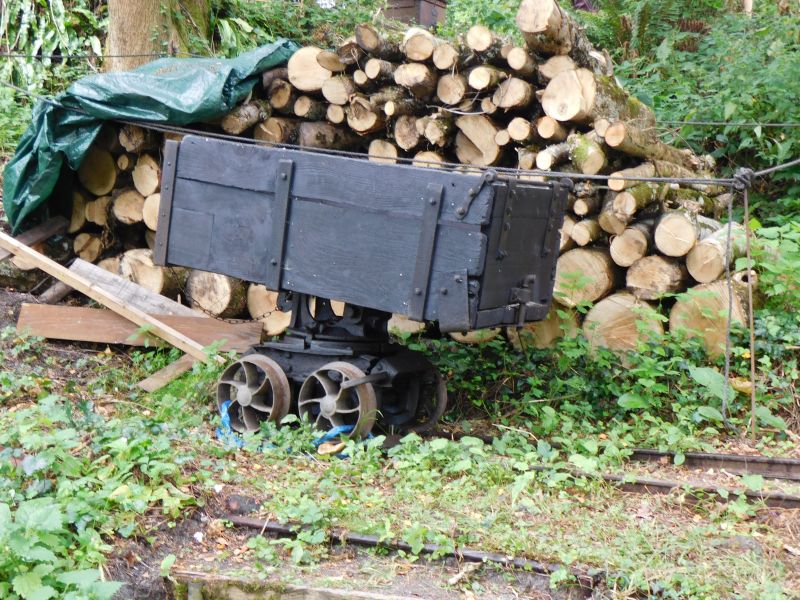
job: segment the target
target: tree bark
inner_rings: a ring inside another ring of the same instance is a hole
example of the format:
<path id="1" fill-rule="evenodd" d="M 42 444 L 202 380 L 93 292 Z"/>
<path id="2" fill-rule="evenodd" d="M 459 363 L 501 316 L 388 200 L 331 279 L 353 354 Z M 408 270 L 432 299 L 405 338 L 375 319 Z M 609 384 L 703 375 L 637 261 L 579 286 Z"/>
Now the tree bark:
<path id="1" fill-rule="evenodd" d="M 155 59 L 151 54 L 173 54 L 186 51 L 189 47 L 190 37 L 195 37 L 206 41 L 209 37 L 210 8 L 207 0 L 138 0 L 134 2 L 127 0 L 108 0 L 108 32 L 106 44 L 107 59 L 104 65 L 106 71 L 121 71 L 133 69 Z"/>
<path id="2" fill-rule="evenodd" d="M 588 68 L 597 73 L 608 74 L 611 67 L 609 59 L 596 51 L 580 26 L 564 11 L 560 8 L 555 0 L 523 0 L 516 15 L 516 22 L 529 48 L 537 54 L 570 55 L 580 67 Z"/>

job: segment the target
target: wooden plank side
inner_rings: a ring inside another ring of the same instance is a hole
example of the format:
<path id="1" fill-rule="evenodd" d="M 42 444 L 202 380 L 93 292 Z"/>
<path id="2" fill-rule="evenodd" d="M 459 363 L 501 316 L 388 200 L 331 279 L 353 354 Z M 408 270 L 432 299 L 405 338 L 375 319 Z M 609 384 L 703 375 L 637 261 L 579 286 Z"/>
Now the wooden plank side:
<path id="1" fill-rule="evenodd" d="M 194 358 L 188 355 L 185 355 L 141 381 L 136 385 L 141 389 L 149 393 L 152 393 L 162 388 L 193 368 L 194 363 L 196 362 Z"/>
<path id="2" fill-rule="evenodd" d="M 69 223 L 67 219 L 61 216 L 56 216 L 42 223 L 23 233 L 15 238 L 19 243 L 30 246 L 40 243 L 55 235 L 63 233 L 67 230 Z M 6 249 L 0 249 L 0 262 L 14 255 L 14 253 Z"/>
<path id="3" fill-rule="evenodd" d="M 292 160 L 295 167 L 291 196 L 350 204 L 354 207 L 375 209 L 421 217 L 428 183 L 441 184 L 444 190 L 444 205 L 441 215 L 443 219 L 472 224 L 485 223 L 489 215 L 493 193 L 490 186 L 485 186 L 480 194 L 472 200 L 469 212 L 462 220 L 455 212 L 467 199 L 469 190 L 478 184 L 480 175 L 402 165 L 377 164 L 366 160 L 313 152 L 260 147 L 188 136 L 181 142 L 178 178 L 219 185 L 225 187 L 274 194 L 279 160 Z M 192 207 L 183 203 L 177 185 L 173 206 Z M 224 202 L 224 197 L 219 197 L 218 202 Z M 224 155 L 225 161 L 218 160 Z"/>
<path id="4" fill-rule="evenodd" d="M 112 311 L 97 308 L 27 304 L 22 305 L 17 325 L 18 331 L 26 331 L 31 335 L 54 339 L 110 344 L 122 344 L 134 346 L 158 345 L 162 342 L 153 336 L 141 332 L 141 328 Z M 157 315 L 160 320 L 204 346 L 224 340 L 221 349 L 241 352 L 260 342 L 262 326 L 259 322 L 230 323 L 202 316 L 187 317 L 183 316 Z"/>
<path id="5" fill-rule="evenodd" d="M 80 259 L 76 259 L 71 266 L 69 271 L 91 282 L 97 287 L 114 296 L 128 305 L 149 314 L 185 316 L 190 317 L 205 316 L 185 306 L 144 288 L 135 283 Z"/>
<path id="6" fill-rule="evenodd" d="M 193 340 L 139 309 L 129 305 L 122 299 L 96 285 L 90 280 L 73 272 L 49 258 L 21 243 L 4 233 L 0 233 L 0 247 L 29 260 L 41 270 L 81 292 L 140 326 L 149 325 L 154 334 L 204 362 L 214 361 L 221 362 L 221 357 L 208 357 L 202 345 Z"/>

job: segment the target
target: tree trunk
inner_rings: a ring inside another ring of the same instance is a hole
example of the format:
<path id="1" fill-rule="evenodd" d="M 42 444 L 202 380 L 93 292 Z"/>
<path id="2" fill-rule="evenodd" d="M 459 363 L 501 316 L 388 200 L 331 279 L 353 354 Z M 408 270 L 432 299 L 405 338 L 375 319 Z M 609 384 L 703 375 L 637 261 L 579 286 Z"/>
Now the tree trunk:
<path id="1" fill-rule="evenodd" d="M 614 122 L 606 132 L 605 141 L 608 146 L 620 152 L 633 156 L 648 159 L 655 159 L 677 164 L 689 169 L 697 168 L 699 160 L 691 151 L 684 150 L 665 144 L 656 138 L 655 133 L 650 129 L 645 132 L 635 126 L 621 122 Z"/>
<path id="2" fill-rule="evenodd" d="M 103 240 L 99 235 L 88 233 L 80 233 L 75 238 L 73 245 L 75 255 L 88 262 L 94 263 L 99 257 L 105 248 Z"/>
<path id="3" fill-rule="evenodd" d="M 460 162 L 480 166 L 490 166 L 498 163 L 502 155 L 501 148 L 496 144 L 494 139 L 498 129 L 492 120 L 483 115 L 460 116 L 456 121 L 456 125 L 460 131 L 456 138 L 456 154 Z"/>
<path id="4" fill-rule="evenodd" d="M 126 151 L 132 154 L 139 154 L 145 151 L 153 150 L 159 147 L 159 137 L 154 131 L 134 125 L 123 125 L 119 133 L 119 139 L 120 143 Z"/>
<path id="5" fill-rule="evenodd" d="M 408 30 L 405 35 L 401 47 L 403 52 L 409 61 L 422 62 L 432 60 L 433 54 L 436 47 L 444 42 L 444 41 L 432 35 L 429 31 L 415 27 Z"/>
<path id="6" fill-rule="evenodd" d="M 629 267 L 646 255 L 652 246 L 652 232 L 655 221 L 655 218 L 641 220 L 632 224 L 621 233 L 613 238 L 610 245 L 610 254 L 615 263 L 622 267 Z"/>
<path id="7" fill-rule="evenodd" d="M 523 351 L 530 346 L 539 349 L 551 348 L 555 346 L 558 340 L 565 337 L 570 338 L 575 338 L 579 330 L 579 323 L 577 314 L 573 311 L 564 308 L 553 304 L 544 320 L 525 324 L 522 328 L 506 327 L 506 336 L 513 347 L 518 351 Z"/>
<path id="8" fill-rule="evenodd" d="M 561 122 L 570 121 L 585 123 L 590 123 L 602 117 L 611 121 L 635 122 L 641 127 L 654 127 L 655 117 L 648 107 L 621 88 L 613 78 L 593 73 L 585 68 L 572 71 L 566 71 L 559 74 L 548 83 L 542 98 L 542 108 L 547 115 Z"/>
<path id="9" fill-rule="evenodd" d="M 248 311 L 252 319 L 262 322 L 264 333 L 268 336 L 274 336 L 281 335 L 288 327 L 291 321 L 292 314 L 291 311 L 285 312 L 279 310 L 277 306 L 278 297 L 278 293 L 267 289 L 265 286 L 257 284 L 249 284 L 247 291 L 246 301 Z"/>
<path id="10" fill-rule="evenodd" d="M 244 282 L 224 275 L 196 270 L 192 270 L 186 281 L 186 294 L 192 307 L 210 316 L 224 318 L 234 318 L 240 315 L 246 309 L 246 288 Z"/>
<path id="11" fill-rule="evenodd" d="M 161 167 L 160 162 L 148 154 L 142 154 L 138 159 L 132 175 L 134 186 L 139 193 L 145 197 L 150 196 L 160 190 L 161 174 Z"/>
<path id="12" fill-rule="evenodd" d="M 654 238 L 655 244 L 659 251 L 668 256 L 679 257 L 687 255 L 699 240 L 722 227 L 719 222 L 698 215 L 686 209 L 666 210 L 661 216 L 655 229 Z"/>
<path id="13" fill-rule="evenodd" d="M 294 105 L 294 112 L 295 116 L 312 121 L 319 121 L 326 118 L 328 105 L 321 101 L 304 95 L 297 98 Z"/>
<path id="14" fill-rule="evenodd" d="M 302 122 L 298 128 L 298 145 L 308 147 L 334 149 L 350 149 L 358 144 L 358 138 L 347 129 L 343 127 L 337 127 L 325 122 Z"/>
<path id="15" fill-rule="evenodd" d="M 92 146 L 78 169 L 78 178 L 83 187 L 95 196 L 102 196 L 108 194 L 113 190 L 116 183 L 117 175 L 117 169 L 116 160 L 110 152 Z"/>
<path id="16" fill-rule="evenodd" d="M 686 257 L 686 264 L 689 274 L 700 283 L 710 283 L 720 278 L 725 272 L 726 266 L 745 254 L 746 244 L 745 228 L 737 223 L 731 223 L 730 255 L 728 255 L 728 241 L 729 229 L 727 224 L 722 225 L 719 229 L 699 241 Z"/>
<path id="17" fill-rule="evenodd" d="M 345 75 L 340 75 L 326 80 L 323 84 L 321 90 L 325 99 L 332 104 L 343 106 L 349 102 L 350 98 L 356 91 L 356 87 L 352 77 Z"/>
<path id="18" fill-rule="evenodd" d="M 615 289 L 617 281 L 617 268 L 611 259 L 607 249 L 601 248 L 576 248 L 561 255 L 557 261 L 556 277 L 554 289 L 555 298 L 562 305 L 573 307 L 585 302 L 593 302 L 609 294 Z"/>
<path id="19" fill-rule="evenodd" d="M 161 196 L 160 193 L 156 193 L 146 197 L 143 207 L 143 221 L 148 229 L 156 232 L 158 223 Z"/>
<path id="20" fill-rule="evenodd" d="M 355 29 L 355 41 L 365 52 L 379 58 L 390 61 L 400 60 L 403 55 L 396 42 L 387 38 L 373 26 L 369 24 L 358 24 Z"/>
<path id="21" fill-rule="evenodd" d="M 368 150 L 369 161 L 388 164 L 396 164 L 399 153 L 397 146 L 387 140 L 377 139 L 370 142 Z"/>
<path id="22" fill-rule="evenodd" d="M 152 251 L 148 249 L 134 249 L 127 251 L 121 255 L 119 263 L 119 274 L 123 277 L 130 280 L 147 289 L 174 300 L 182 291 L 186 283 L 187 273 L 185 269 L 163 267 L 153 264 Z"/>
<path id="23" fill-rule="evenodd" d="M 316 93 L 321 91 L 323 83 L 328 79 L 332 77 L 332 72 L 319 64 L 317 60 L 317 56 L 322 50 L 312 46 L 307 46 L 295 52 L 289 60 L 287 66 L 289 78 L 289 82 L 296 88 L 302 92 Z"/>
<path id="24" fill-rule="evenodd" d="M 400 148 L 407 151 L 411 150 L 417 147 L 422 139 L 416 125 L 417 119 L 414 115 L 401 115 L 395 122 L 393 131 L 395 141 Z"/>
<path id="25" fill-rule="evenodd" d="M 420 99 L 425 99 L 431 96 L 436 89 L 437 79 L 436 73 L 426 65 L 419 63 L 410 63 L 401 65 L 394 71 L 394 79 L 397 84 L 410 90 L 414 97 Z"/>
<path id="26" fill-rule="evenodd" d="M 240 135 L 253 126 L 269 118 L 271 111 L 269 102 L 260 100 L 253 100 L 249 102 L 238 106 L 222 118 L 221 126 L 224 132 L 233 135 Z"/>
<path id="27" fill-rule="evenodd" d="M 100 226 L 103 227 L 107 225 L 108 221 L 109 208 L 112 201 L 112 196 L 103 196 L 85 204 L 85 220 Z"/>
<path id="28" fill-rule="evenodd" d="M 350 128 L 359 134 L 364 135 L 378 131 L 384 128 L 385 122 L 385 115 L 383 111 L 373 105 L 367 98 L 356 96 L 351 99 L 347 111 L 347 123 Z"/>
<path id="29" fill-rule="evenodd" d="M 104 65 L 106 71 L 120 71 L 133 69 L 155 59 L 151 54 L 171 54 L 188 51 L 191 39 L 207 40 L 209 36 L 210 9 L 208 0 L 166 0 L 138 0 L 134 2 L 126 0 L 108 0 L 108 33 L 106 43 L 106 52 L 109 57 Z"/>
<path id="30" fill-rule="evenodd" d="M 594 50 L 593 46 L 586 36 L 582 27 L 575 22 L 572 17 L 560 8 L 555 0 L 523 0 L 516 15 L 516 23 L 531 50 L 539 54 L 570 55 L 580 67 L 588 68 L 597 73 L 610 74 L 610 59 Z"/>
<path id="31" fill-rule="evenodd" d="M 294 104 L 298 96 L 297 92 L 288 81 L 281 79 L 276 79 L 271 84 L 269 88 L 269 98 L 270 106 L 277 112 L 286 115 L 293 115 Z"/>
<path id="32" fill-rule="evenodd" d="M 364 72 L 370 80 L 381 82 L 390 82 L 394 81 L 394 73 L 397 65 L 388 61 L 376 58 L 370 58 L 367 62 L 364 68 Z"/>
<path id="33" fill-rule="evenodd" d="M 298 141 L 299 120 L 280 117 L 271 117 L 266 121 L 257 125 L 254 131 L 254 138 L 258 140 L 274 143 L 288 143 L 292 144 Z"/>
<path id="34" fill-rule="evenodd" d="M 464 75 L 458 74 L 447 74 L 440 77 L 438 81 L 436 94 L 438 99 L 445 105 L 453 106 L 462 102 L 466 96 L 469 90 L 467 79 Z"/>
<path id="35" fill-rule="evenodd" d="M 519 47 L 513 47 L 509 52 L 506 58 L 508 64 L 511 69 L 515 71 L 518 75 L 529 78 L 536 72 L 537 65 L 533 58 L 525 48 Z"/>
<path id="36" fill-rule="evenodd" d="M 68 233 L 77 233 L 83 228 L 86 222 L 86 207 L 89 202 L 87 196 L 78 189 L 72 191 L 72 204 L 70 220 L 67 230 Z"/>
<path id="37" fill-rule="evenodd" d="M 529 106 L 534 100 L 534 90 L 530 83 L 516 77 L 510 77 L 502 82 L 493 95 L 493 103 L 499 108 L 507 110 L 518 110 Z"/>
<path id="38" fill-rule="evenodd" d="M 538 67 L 538 71 L 540 78 L 545 84 L 564 71 L 572 71 L 577 69 L 577 65 L 575 63 L 569 56 L 563 55 L 554 55 Z"/>
<path id="39" fill-rule="evenodd" d="M 701 337 L 709 356 L 718 357 L 724 352 L 727 334 L 729 301 L 733 300 L 732 322 L 746 323 L 746 305 L 734 286 L 733 298 L 729 295 L 727 282 L 717 281 L 712 283 L 697 285 L 677 299 L 669 315 L 670 330 L 673 334 L 684 333 L 688 338 Z"/>
<path id="40" fill-rule="evenodd" d="M 552 142 L 558 142 L 566 140 L 569 134 L 569 130 L 556 120 L 548 116 L 544 116 L 536 120 L 535 124 L 538 135 L 544 140 Z"/>
<path id="41" fill-rule="evenodd" d="M 562 228 L 560 229 L 559 254 L 561 254 L 573 248 L 575 244 L 571 234 L 576 222 L 574 218 L 568 214 L 564 216 Z"/>
<path id="42" fill-rule="evenodd" d="M 596 219 L 584 219 L 574 224 L 572 231 L 571 236 L 577 245 L 583 247 L 603 237 L 604 233 Z"/>
<path id="43" fill-rule="evenodd" d="M 139 192 L 134 189 L 127 189 L 122 191 L 113 201 L 112 208 L 112 212 L 117 221 L 125 225 L 131 225 L 142 222 L 143 218 L 143 208 L 145 199 Z"/>
<path id="44" fill-rule="evenodd" d="M 629 267 L 626 274 L 626 288 L 637 297 L 646 300 L 657 300 L 670 293 L 683 292 L 686 288 L 688 277 L 686 266 L 676 260 L 658 255 L 654 255 L 641 258 Z"/>
<path id="45" fill-rule="evenodd" d="M 475 90 L 480 91 L 487 91 L 492 90 L 508 77 L 508 73 L 490 65 L 482 65 L 472 69 L 469 74 L 468 79 L 469 86 Z"/>
<path id="46" fill-rule="evenodd" d="M 583 326 L 583 332 L 591 348 L 595 349 L 601 347 L 614 351 L 623 352 L 636 350 L 640 343 L 663 336 L 664 331 L 658 313 L 647 303 L 626 292 L 619 292 L 600 301 L 587 313 Z"/>

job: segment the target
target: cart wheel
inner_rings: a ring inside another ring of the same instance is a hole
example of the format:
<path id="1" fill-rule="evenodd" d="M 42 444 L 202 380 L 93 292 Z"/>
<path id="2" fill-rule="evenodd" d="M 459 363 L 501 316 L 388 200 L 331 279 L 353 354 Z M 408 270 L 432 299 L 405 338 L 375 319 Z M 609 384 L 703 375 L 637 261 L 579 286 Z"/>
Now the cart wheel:
<path id="1" fill-rule="evenodd" d="M 308 377 L 301 387 L 298 398 L 298 410 L 301 418 L 306 418 L 319 429 L 326 430 L 341 426 L 353 426 L 352 437 L 366 437 L 370 432 L 375 422 L 377 414 L 377 402 L 374 386 L 368 382 L 351 386 L 346 383 L 366 377 L 366 374 L 357 367 L 347 362 L 332 362 L 323 366 Z"/>
<path id="2" fill-rule="evenodd" d="M 417 415 L 416 413 L 417 424 L 406 429 L 410 432 L 422 433 L 427 432 L 434 428 L 446 411 L 448 398 L 446 382 L 439 372 L 434 372 L 433 376 L 436 380 L 429 385 L 426 385 L 427 390 L 421 403 L 417 408 Z"/>
<path id="3" fill-rule="evenodd" d="M 291 387 L 283 370 L 273 359 L 259 354 L 254 354 L 243 357 L 230 365 L 223 373 L 217 385 L 217 403 L 221 411 L 225 403 L 229 402 L 227 410 L 232 428 L 239 432 L 248 432 L 258 430 L 262 421 L 280 422 L 288 413 L 291 399 Z"/>

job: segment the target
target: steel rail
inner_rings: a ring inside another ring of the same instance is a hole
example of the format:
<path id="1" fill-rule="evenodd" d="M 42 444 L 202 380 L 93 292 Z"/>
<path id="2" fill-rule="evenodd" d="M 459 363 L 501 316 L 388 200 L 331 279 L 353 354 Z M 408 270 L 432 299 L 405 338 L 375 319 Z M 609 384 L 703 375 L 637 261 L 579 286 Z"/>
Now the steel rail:
<path id="1" fill-rule="evenodd" d="M 549 575 L 564 568 L 563 565 L 547 563 L 523 558 L 516 558 L 495 553 L 463 548 L 452 550 L 436 544 L 424 544 L 419 553 L 429 555 L 452 558 L 465 562 L 490 563 L 545 575 Z M 397 551 L 412 552 L 412 545 L 397 540 L 380 538 L 376 536 L 354 533 L 339 529 L 332 529 L 327 533 L 329 543 L 374 548 L 381 548 Z M 281 536 L 294 537 L 303 529 L 272 521 L 236 515 L 227 515 L 220 517 L 238 527 L 244 527 L 259 530 L 262 534 L 267 532 Z M 574 575 L 580 586 L 589 589 L 594 589 L 606 576 L 605 572 L 599 569 L 567 568 Z"/>
<path id="2" fill-rule="evenodd" d="M 780 457 L 768 457 L 760 455 L 750 455 L 695 452 L 686 452 L 681 467 L 699 469 L 715 469 L 739 475 L 757 474 L 769 479 L 779 479 L 791 481 L 800 481 L 800 459 Z M 628 460 L 636 462 L 657 462 L 668 459 L 674 466 L 675 452 L 644 448 L 632 448 Z M 439 437 L 458 440 L 464 437 L 477 437 L 487 444 L 491 445 L 496 437 L 485 435 L 475 435 L 464 433 L 451 433 L 439 431 L 433 433 L 431 437 Z M 390 447 L 396 442 L 393 438 L 386 447 Z M 559 449 L 559 444 L 552 444 L 554 448 Z"/>

